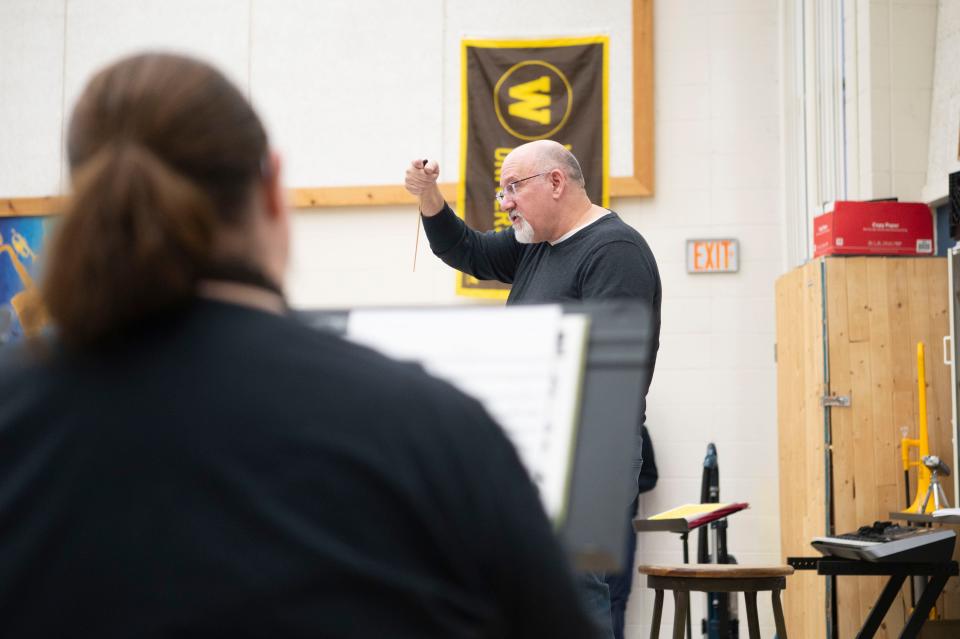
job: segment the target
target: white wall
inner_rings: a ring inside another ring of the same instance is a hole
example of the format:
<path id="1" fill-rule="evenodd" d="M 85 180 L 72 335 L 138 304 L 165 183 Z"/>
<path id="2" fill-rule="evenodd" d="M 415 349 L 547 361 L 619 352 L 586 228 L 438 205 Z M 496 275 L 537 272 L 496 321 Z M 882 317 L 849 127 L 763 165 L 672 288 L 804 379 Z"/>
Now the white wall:
<path id="1" fill-rule="evenodd" d="M 904 201 L 931 201 L 945 194 L 945 176 L 942 193 L 934 198 L 926 192 L 928 156 L 942 161 L 945 140 L 957 129 L 946 106 L 949 97 L 941 97 L 933 115 L 941 120 L 931 124 L 932 95 L 956 84 L 950 77 L 950 58 L 934 82 L 935 35 L 939 26 L 943 41 L 951 41 L 949 23 L 938 22 L 938 0 L 779 0 L 782 7 L 784 129 L 785 260 L 788 268 L 801 264 L 812 256 L 812 221 L 829 201 L 896 197 Z"/>
<path id="2" fill-rule="evenodd" d="M 855 157 L 849 192 L 850 199 L 897 197 L 905 201 L 923 201 L 922 191 L 926 181 L 931 100 L 934 83 L 934 54 L 937 29 L 937 0 L 848 0 L 845 5 L 857 22 L 857 41 L 848 47 L 848 52 L 855 60 L 856 92 L 848 96 L 856 108 L 847 111 L 852 116 L 848 132 L 861 142 L 847 151 Z"/>
<path id="3" fill-rule="evenodd" d="M 648 403 L 648 424 L 653 437 L 661 479 L 657 489 L 643 499 L 648 514 L 682 503 L 699 501 L 701 470 L 707 442 L 715 441 L 719 452 L 721 500 L 749 501 L 751 509 L 730 519 L 729 548 L 741 563 L 780 563 L 776 437 L 773 282 L 781 271 L 781 222 L 780 115 L 778 3 L 765 0 L 737 2 L 658 2 L 655 15 L 656 195 L 653 199 L 614 201 L 613 206 L 648 239 L 658 259 L 664 290 L 661 352 Z M 684 239 L 700 236 L 740 238 L 742 250 L 741 272 L 728 275 L 689 275 L 685 273 Z M 663 533 L 640 535 L 637 560 L 648 563 L 678 562 L 680 549 L 678 536 Z M 636 637 L 647 637 L 652 599 L 645 590 L 635 588 L 627 621 Z M 763 636 L 773 635 L 768 606 L 760 606 Z M 703 596 L 692 600 L 695 630 L 703 613 Z"/>
<path id="4" fill-rule="evenodd" d="M 418 0 L 406 3 L 309 2 L 305 0 L 160 2 L 38 0 L 4 0 L 0 5 L 0 132 L 0 197 L 50 194 L 61 180 L 61 118 L 91 70 L 119 54 L 148 45 L 184 50 L 213 60 L 251 94 L 281 150 L 287 149 L 288 183 L 294 186 L 399 183 L 407 160 L 424 155 L 441 159 L 444 180 L 455 180 L 459 118 L 459 39 L 463 36 L 529 36 L 600 33 L 611 35 L 612 173 L 629 174 L 631 153 L 630 2 L 619 0 L 586 4 L 579 0 L 467 1 Z M 649 422 L 661 475 L 660 486 L 643 501 L 647 514 L 699 499 L 701 464 L 709 440 L 719 446 L 722 499 L 750 501 L 751 509 L 730 521 L 730 551 L 743 563 L 780 563 L 777 494 L 773 282 L 782 269 L 781 137 L 779 3 L 768 0 L 660 0 L 655 6 L 656 197 L 616 200 L 611 205 L 648 239 L 659 261 L 664 290 L 662 348 L 648 404 Z M 472 303 L 454 297 L 454 276 L 430 254 L 421 234 L 416 273 L 412 269 L 418 215 L 411 206 L 297 212 L 294 219 L 294 246 L 290 294 L 296 307 L 339 307 L 360 305 Z M 695 237 L 737 237 L 741 243 L 741 271 L 736 274 L 690 276 L 684 270 L 684 239 Z M 640 538 L 639 562 L 680 562 L 679 538 L 659 532 Z M 628 614 L 629 637 L 647 637 L 651 600 L 640 578 Z M 760 606 L 764 635 L 773 634 L 768 606 Z M 668 601 L 662 636 L 668 636 L 672 607 Z M 694 620 L 702 617 L 702 597 L 694 598 Z"/>
<path id="5" fill-rule="evenodd" d="M 926 182 L 923 192 L 924 201 L 935 202 L 946 198 L 948 191 L 948 174 L 960 170 L 960 75 L 956 72 L 960 64 L 960 3 L 953 0 L 939 0 L 936 36 L 936 51 L 934 71 L 934 83 L 931 108 Z"/>
<path id="6" fill-rule="evenodd" d="M 63 0 L 48 0 L 35 2 L 0 2 L 0 97 L 0 160 L 0 197 L 46 195 L 60 192 L 63 111 L 62 107 L 65 9 Z"/>

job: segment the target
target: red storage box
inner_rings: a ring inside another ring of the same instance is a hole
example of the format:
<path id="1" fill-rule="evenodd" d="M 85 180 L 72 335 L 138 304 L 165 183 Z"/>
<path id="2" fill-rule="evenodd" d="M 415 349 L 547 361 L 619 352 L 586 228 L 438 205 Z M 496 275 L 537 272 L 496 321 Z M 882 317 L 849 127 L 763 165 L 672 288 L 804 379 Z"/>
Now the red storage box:
<path id="1" fill-rule="evenodd" d="M 814 218 L 814 257 L 825 255 L 933 255 L 933 217 L 929 207 L 922 203 L 836 201 L 825 208 L 825 213 Z"/>

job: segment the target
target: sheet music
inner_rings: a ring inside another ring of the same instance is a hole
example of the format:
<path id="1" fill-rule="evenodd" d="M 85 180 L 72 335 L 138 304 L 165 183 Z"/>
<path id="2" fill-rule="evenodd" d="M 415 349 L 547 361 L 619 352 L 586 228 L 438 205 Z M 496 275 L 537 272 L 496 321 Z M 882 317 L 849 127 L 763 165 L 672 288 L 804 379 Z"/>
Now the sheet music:
<path id="1" fill-rule="evenodd" d="M 504 429 L 539 490 L 546 511 L 557 526 L 564 517 L 572 465 L 588 323 L 587 316 L 563 315 L 560 306 L 544 306 L 379 310 L 353 310 L 349 318 L 346 335 L 349 339 L 376 349 L 396 359 L 418 362 L 430 373 L 449 382 L 464 392 L 478 399 Z"/>

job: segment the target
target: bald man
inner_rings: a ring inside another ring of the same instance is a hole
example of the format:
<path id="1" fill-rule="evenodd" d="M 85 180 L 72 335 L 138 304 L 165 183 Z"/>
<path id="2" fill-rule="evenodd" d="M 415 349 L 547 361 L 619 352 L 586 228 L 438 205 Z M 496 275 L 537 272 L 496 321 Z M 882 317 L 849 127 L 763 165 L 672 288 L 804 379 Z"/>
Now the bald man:
<path id="1" fill-rule="evenodd" d="M 414 160 L 406 171 L 405 187 L 419 199 L 423 223 L 433 253 L 450 266 L 482 280 L 496 280 L 512 285 L 506 304 L 627 299 L 649 304 L 654 324 L 650 357 L 651 373 L 659 343 L 661 286 L 656 260 L 643 237 L 613 212 L 591 202 L 585 190 L 583 174 L 576 157 L 556 141 L 542 140 L 518 146 L 503 160 L 498 198 L 513 227 L 501 232 L 478 232 L 468 227 L 446 203 L 437 185 L 439 166 L 433 161 Z M 610 588 L 600 575 L 580 575 L 582 595 L 599 625 L 605 628 L 608 636 L 622 637 L 623 616 L 630 587 L 631 564 L 622 577 L 608 579 Z M 640 467 L 640 428 L 646 420 L 644 399 L 635 443 L 638 472 Z M 639 391 L 645 399 L 649 380 Z"/>
<path id="2" fill-rule="evenodd" d="M 424 167 L 422 160 L 414 160 L 406 172 L 406 190 L 419 198 L 426 232 L 433 252 L 450 266 L 483 280 L 495 280 L 512 284 L 507 304 L 606 299 L 635 299 L 648 302 L 654 309 L 658 324 L 661 290 L 659 275 L 655 259 L 643 237 L 614 213 L 591 202 L 584 188 L 583 175 L 576 157 L 555 141 L 541 140 L 518 146 L 503 160 L 499 190 L 500 208 L 509 215 L 513 227 L 501 233 L 477 233 L 467 227 L 446 204 L 437 185 L 439 166 L 433 160 Z"/>

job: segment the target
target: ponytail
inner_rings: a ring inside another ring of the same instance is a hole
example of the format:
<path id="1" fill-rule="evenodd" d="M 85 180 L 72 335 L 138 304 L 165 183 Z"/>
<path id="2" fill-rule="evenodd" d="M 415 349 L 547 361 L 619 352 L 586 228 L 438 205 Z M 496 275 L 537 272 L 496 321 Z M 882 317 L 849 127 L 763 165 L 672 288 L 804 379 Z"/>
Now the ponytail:
<path id="1" fill-rule="evenodd" d="M 54 237 L 42 291 L 44 300 L 64 342 L 78 347 L 93 344 L 151 314 L 181 304 L 192 296 L 199 271 L 210 252 L 217 219 L 214 203 L 205 191 L 137 142 L 123 140 L 108 142 L 73 171 L 74 194 Z"/>
<path id="2" fill-rule="evenodd" d="M 91 346 L 147 317 L 185 303 L 194 295 L 201 274 L 209 271 L 227 231 L 249 236 L 246 224 L 252 214 L 253 195 L 261 177 L 261 161 L 267 154 L 267 136 L 255 112 L 240 91 L 214 68 L 200 61 L 174 54 L 146 53 L 123 59 L 98 72 L 87 85 L 74 108 L 65 144 L 74 192 L 46 252 L 46 276 L 41 287 L 43 300 L 64 342 L 75 347 Z"/>

